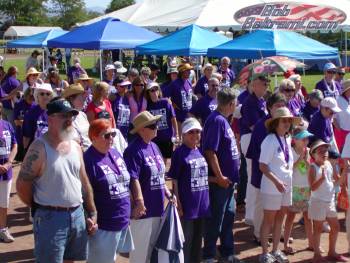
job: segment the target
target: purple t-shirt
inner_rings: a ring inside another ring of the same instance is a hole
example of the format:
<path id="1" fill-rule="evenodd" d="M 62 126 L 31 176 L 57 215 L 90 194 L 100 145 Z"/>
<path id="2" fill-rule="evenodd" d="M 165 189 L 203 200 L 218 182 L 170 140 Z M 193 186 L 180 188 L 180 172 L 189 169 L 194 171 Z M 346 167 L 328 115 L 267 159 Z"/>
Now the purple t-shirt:
<path id="1" fill-rule="evenodd" d="M 295 98 L 293 98 L 288 101 L 288 105 L 287 106 L 290 111 L 291 112 L 293 116 L 300 116 L 301 114 L 301 105 L 299 101 Z"/>
<path id="2" fill-rule="evenodd" d="M 18 87 L 20 86 L 20 81 L 15 78 L 16 77 L 11 76 L 3 80 L 1 84 L 1 98 L 7 96 L 12 91 Z M 4 108 L 9 109 L 13 109 L 12 105 L 11 100 L 3 100 L 2 103 Z"/>
<path id="3" fill-rule="evenodd" d="M 225 87 L 231 87 L 233 84 L 235 79 L 235 75 L 234 71 L 228 68 L 226 71 L 225 71 L 221 69 L 219 69 L 218 73 L 222 74 L 223 77 L 222 84 L 224 84 Z"/>
<path id="4" fill-rule="evenodd" d="M 206 120 L 211 113 L 217 108 L 217 101 L 214 97 L 214 99 L 207 94 L 205 96 L 200 99 L 195 103 L 190 111 L 190 113 L 194 115 L 197 118 L 201 119 L 203 125 L 204 125 Z"/>
<path id="5" fill-rule="evenodd" d="M 171 120 L 175 117 L 175 114 L 173 106 L 170 103 L 168 99 L 160 99 L 155 103 L 151 101 L 148 101 L 147 105 L 147 109 L 151 114 L 155 116 L 158 115 L 162 115 L 161 119 L 157 122 L 158 128 L 157 135 L 154 139 L 153 141 L 157 142 L 166 141 L 170 140 L 173 135 L 173 129 Z"/>
<path id="6" fill-rule="evenodd" d="M 24 117 L 26 113 L 36 105 L 35 103 L 29 104 L 23 99 L 21 99 L 21 100 L 15 103 L 14 110 L 14 120 L 24 120 Z M 22 126 L 16 126 L 16 138 L 19 144 L 22 144 L 22 136 L 23 138 L 22 131 Z"/>
<path id="7" fill-rule="evenodd" d="M 103 154 L 97 151 L 94 146 L 90 146 L 84 154 L 84 160 L 86 171 L 90 181 L 94 194 L 94 200 L 98 213 L 97 222 L 99 228 L 108 231 L 120 231 L 124 229 L 129 225 L 129 221 L 131 209 L 129 191 L 130 176 L 125 163 L 119 152 L 111 148 L 107 154 Z"/>
<path id="8" fill-rule="evenodd" d="M 40 137 L 42 135 L 47 132 L 48 128 L 48 120 L 47 111 L 42 109 L 39 105 L 36 105 L 30 109 L 25 115 L 22 129 L 24 138 L 25 137 L 30 138 L 30 142 L 31 142 L 36 138 Z"/>
<path id="9" fill-rule="evenodd" d="M 194 93 L 197 94 L 201 94 L 199 95 L 205 96 L 207 92 L 209 87 L 208 86 L 208 80 L 206 76 L 204 76 L 202 77 L 198 80 L 194 89 Z"/>
<path id="10" fill-rule="evenodd" d="M 224 176 L 227 177 L 234 183 L 239 181 L 239 176 L 240 156 L 238 151 L 234 134 L 226 118 L 217 111 L 216 110 L 210 114 L 204 126 L 203 133 L 202 143 L 203 153 L 207 150 L 211 150 L 216 153 L 221 171 Z M 210 168 L 209 170 L 209 176 L 214 176 Z"/>
<path id="11" fill-rule="evenodd" d="M 250 94 L 250 93 L 247 89 L 242 92 L 240 94 L 237 98 L 239 104 L 243 104 L 245 100 Z"/>
<path id="12" fill-rule="evenodd" d="M 169 177 L 177 180 L 178 184 L 179 197 L 183 210 L 183 218 L 188 220 L 210 216 L 208 179 L 208 166 L 205 159 L 198 149 L 191 149 L 183 144 L 175 150 L 172 157 L 171 164 L 168 174 Z"/>
<path id="13" fill-rule="evenodd" d="M 0 120 L 0 163 L 1 165 L 6 163 L 10 154 L 13 145 L 17 144 L 17 143 L 14 130 L 12 126 L 9 122 L 2 120 Z M 5 174 L 0 174 L 0 181 L 4 181 L 9 180 L 12 178 L 12 167 L 10 167 L 7 172 L 3 173 Z"/>
<path id="14" fill-rule="evenodd" d="M 312 107 L 309 101 L 307 101 L 303 109 L 302 110 L 302 117 L 306 119 L 309 123 L 310 122 L 313 115 L 318 111 L 319 111 L 319 107 Z"/>
<path id="15" fill-rule="evenodd" d="M 249 128 L 254 125 L 255 125 L 258 120 L 267 115 L 266 104 L 265 100 L 263 98 L 259 98 L 253 93 L 249 95 L 248 95 L 244 102 L 243 103 L 241 109 L 241 116 L 242 116 L 239 120 L 239 124 L 240 134 L 241 136 L 245 134 L 251 133 L 253 131 Z"/>
<path id="16" fill-rule="evenodd" d="M 129 99 L 125 96 L 122 97 L 118 94 L 116 94 L 116 98 L 112 103 L 112 108 L 114 115 L 115 120 L 116 122 L 116 126 L 121 132 L 125 139 L 127 139 L 130 125 L 130 112 Z"/>
<path id="17" fill-rule="evenodd" d="M 316 85 L 315 89 L 321 90 L 325 98 L 328 97 L 333 97 L 336 99 L 339 95 L 341 91 L 342 90 L 338 90 L 338 88 L 335 82 L 333 80 L 331 83 L 327 83 L 324 78 L 323 80 L 322 78 Z"/>
<path id="18" fill-rule="evenodd" d="M 163 214 L 164 208 L 165 185 L 165 181 L 164 177 L 165 173 L 165 165 L 159 149 L 155 143 L 151 142 L 149 144 L 145 143 L 141 137 L 137 135 L 135 139 L 129 144 L 124 153 L 124 159 L 131 177 L 131 178 L 139 180 L 144 200 L 144 204 L 147 210 L 146 215 L 142 218 L 159 217 Z"/>
<path id="19" fill-rule="evenodd" d="M 263 117 L 255 124 L 255 125 L 252 133 L 250 143 L 248 147 L 246 157 L 252 160 L 252 174 L 251 181 L 250 183 L 257 188 L 260 188 L 262 176 L 263 175 L 259 167 L 259 161 L 261 150 L 261 144 L 268 134 L 267 130 L 265 126 L 265 121 L 271 117 L 272 116 L 268 115 Z"/>
<path id="20" fill-rule="evenodd" d="M 188 113 L 192 107 L 192 86 L 189 80 L 184 80 L 180 78 L 178 78 L 170 84 L 168 88 L 170 91 L 170 95 L 172 102 L 177 106 L 174 106 L 176 115 L 178 121 L 183 122 L 186 118 Z"/>
<path id="21" fill-rule="evenodd" d="M 314 136 L 310 137 L 310 143 L 314 142 L 315 140 L 320 139 L 327 143 L 331 142 L 333 138 L 333 134 L 332 127 L 331 119 L 327 118 L 327 119 L 322 116 L 321 111 L 318 111 L 312 116 L 311 121 L 309 125 L 308 130 L 310 133 L 314 134 Z"/>
<path id="22" fill-rule="evenodd" d="M 69 68 L 67 75 L 68 79 L 68 83 L 70 84 L 74 84 L 74 81 L 78 79 L 79 78 L 81 74 L 86 73 L 79 67 L 73 66 Z"/>
<path id="23" fill-rule="evenodd" d="M 165 98 L 170 98 L 170 91 L 169 86 L 171 85 L 172 81 L 168 81 L 164 82 L 160 87 L 162 92 L 162 97 Z"/>

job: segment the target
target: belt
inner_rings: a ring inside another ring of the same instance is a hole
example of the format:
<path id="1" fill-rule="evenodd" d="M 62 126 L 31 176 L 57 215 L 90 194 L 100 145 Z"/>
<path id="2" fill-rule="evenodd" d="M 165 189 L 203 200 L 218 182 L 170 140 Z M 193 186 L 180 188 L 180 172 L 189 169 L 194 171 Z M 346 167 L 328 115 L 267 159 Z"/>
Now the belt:
<path id="1" fill-rule="evenodd" d="M 37 207 L 42 209 L 58 211 L 63 211 L 70 212 L 74 211 L 81 206 L 79 205 L 80 206 L 70 207 L 62 207 L 52 206 L 48 206 L 37 204 Z"/>

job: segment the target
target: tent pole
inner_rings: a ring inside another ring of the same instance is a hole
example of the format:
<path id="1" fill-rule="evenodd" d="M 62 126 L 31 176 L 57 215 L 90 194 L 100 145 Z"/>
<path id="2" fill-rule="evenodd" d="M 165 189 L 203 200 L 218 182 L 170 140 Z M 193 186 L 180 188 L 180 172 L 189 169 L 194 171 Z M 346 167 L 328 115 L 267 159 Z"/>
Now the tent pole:
<path id="1" fill-rule="evenodd" d="M 45 48 L 43 48 L 42 51 L 42 71 L 46 70 L 45 69 Z"/>
<path id="2" fill-rule="evenodd" d="M 102 50 L 99 50 L 100 64 L 100 79 L 102 82 Z"/>
<path id="3" fill-rule="evenodd" d="M 304 65 L 303 68 L 303 75 L 305 78 L 305 67 Z M 303 58 L 303 64 L 305 65 L 304 60 Z"/>
<path id="4" fill-rule="evenodd" d="M 345 31 L 345 67 L 348 67 L 347 54 L 347 31 Z"/>

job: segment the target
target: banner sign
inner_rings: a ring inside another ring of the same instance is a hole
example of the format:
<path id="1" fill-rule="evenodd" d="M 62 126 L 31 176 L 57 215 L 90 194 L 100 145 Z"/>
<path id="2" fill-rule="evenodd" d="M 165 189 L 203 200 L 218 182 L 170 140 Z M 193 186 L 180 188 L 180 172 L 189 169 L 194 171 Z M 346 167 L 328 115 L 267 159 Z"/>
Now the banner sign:
<path id="1" fill-rule="evenodd" d="M 237 11 L 234 15 L 234 19 L 239 23 L 242 24 L 242 30 L 261 29 L 270 29 L 291 30 L 295 31 L 298 30 L 304 31 L 305 30 L 336 30 L 339 24 L 340 24 L 346 20 L 346 15 L 343 11 L 336 8 L 326 6 L 314 5 L 299 3 L 291 3 L 279 2 L 277 3 L 265 3 L 246 7 Z"/>

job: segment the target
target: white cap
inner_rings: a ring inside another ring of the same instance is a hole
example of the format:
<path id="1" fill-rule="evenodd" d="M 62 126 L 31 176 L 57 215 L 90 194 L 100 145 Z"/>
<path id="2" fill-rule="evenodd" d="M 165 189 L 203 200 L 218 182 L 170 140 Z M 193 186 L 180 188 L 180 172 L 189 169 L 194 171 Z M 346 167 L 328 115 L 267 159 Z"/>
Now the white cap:
<path id="1" fill-rule="evenodd" d="M 122 74 L 128 71 L 127 70 L 123 65 L 122 62 L 118 61 L 115 61 L 114 64 L 115 68 L 117 72 L 117 73 L 121 73 Z"/>
<path id="2" fill-rule="evenodd" d="M 44 83 L 40 84 L 38 86 L 38 83 L 34 89 L 39 90 L 43 90 L 48 91 L 52 93 L 53 91 L 52 86 L 51 88 L 51 84 L 47 83 Z"/>
<path id="3" fill-rule="evenodd" d="M 184 134 L 190 131 L 195 129 L 198 130 L 202 131 L 202 129 L 201 125 L 198 120 L 192 117 L 191 118 L 187 118 L 182 124 L 182 133 Z"/>
<path id="4" fill-rule="evenodd" d="M 113 69 L 114 70 L 115 70 L 115 66 L 113 64 L 109 64 L 105 66 L 105 71 Z"/>
<path id="5" fill-rule="evenodd" d="M 333 97 L 326 97 L 328 98 L 324 98 L 321 102 L 321 106 L 324 107 L 331 109 L 334 113 L 338 113 L 341 112 L 341 109 L 338 107 L 337 102 Z"/>

